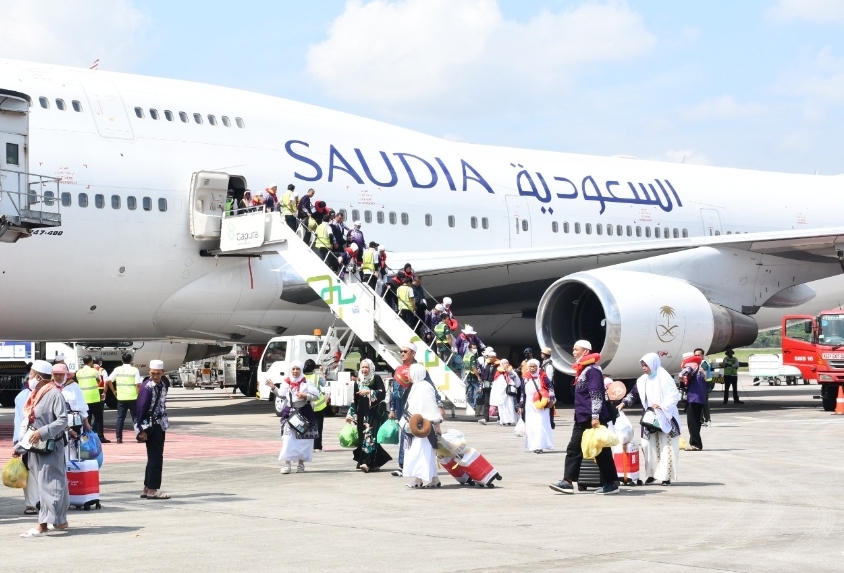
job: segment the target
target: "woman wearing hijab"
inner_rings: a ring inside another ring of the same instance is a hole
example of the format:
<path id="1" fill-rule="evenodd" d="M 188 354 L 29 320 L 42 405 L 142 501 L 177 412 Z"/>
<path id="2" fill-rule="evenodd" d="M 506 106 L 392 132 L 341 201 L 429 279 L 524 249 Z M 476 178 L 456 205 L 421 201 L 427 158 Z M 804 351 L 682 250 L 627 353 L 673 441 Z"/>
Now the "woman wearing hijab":
<path id="1" fill-rule="evenodd" d="M 346 417 L 346 422 L 356 424 L 358 431 L 359 443 L 353 452 L 353 458 L 357 463 L 357 468 L 364 472 L 377 471 L 392 458 L 377 441 L 377 435 L 382 423 L 387 419 L 386 402 L 386 387 L 381 377 L 375 374 L 375 365 L 370 359 L 363 359 L 360 364 L 353 400 Z"/>
<path id="2" fill-rule="evenodd" d="M 412 383 L 407 398 L 404 414 L 406 424 L 414 414 L 418 414 L 432 425 L 430 432 L 426 437 L 418 437 L 410 433 L 406 434 L 410 439 L 410 446 L 404 455 L 403 475 L 414 479 L 405 486 L 411 488 L 432 487 L 440 487 L 441 483 L 437 475 L 438 471 L 435 451 L 437 444 L 437 437 L 441 432 L 440 425 L 442 418 L 438 405 L 436 390 L 432 383 L 425 380 L 426 370 L 423 365 L 416 363 L 409 368 Z"/>
<path id="3" fill-rule="evenodd" d="M 36 475 L 40 500 L 39 523 L 37 528 L 31 528 L 20 537 L 36 537 L 48 534 L 48 525 L 53 525 L 58 531 L 68 528 L 67 517 L 69 502 L 67 486 L 64 433 L 67 428 L 67 417 L 66 404 L 60 390 L 51 380 L 50 365 L 43 361 L 36 361 L 33 365 L 38 381 L 24 406 L 23 415 L 23 423 L 35 430 L 30 433 L 25 432 L 20 441 L 28 441 L 25 449 L 20 442 L 14 447 L 17 453 L 24 453 L 30 446 L 34 446 L 43 441 L 54 440 L 54 450 L 47 453 L 30 452 L 28 460 L 29 471 Z"/>
<path id="4" fill-rule="evenodd" d="M 659 356 L 653 352 L 642 357 L 641 363 L 644 374 L 638 379 L 633 389 L 617 408 L 620 410 L 639 401 L 644 409 L 653 408 L 660 430 L 654 431 L 642 426 L 642 457 L 647 477 L 645 485 L 653 484 L 656 480 L 667 487 L 677 476 L 680 428 L 679 415 L 677 407 L 680 397 L 673 377 L 662 367 Z"/>
<path id="5" fill-rule="evenodd" d="M 311 462 L 313 456 L 314 440 L 318 436 L 317 421 L 310 402 L 317 400 L 319 396 L 319 392 L 313 384 L 309 383 L 303 374 L 301 362 L 293 361 L 290 365 L 290 373 L 277 388 L 270 378 L 266 381 L 266 385 L 272 387 L 277 396 L 282 400 L 282 415 L 280 419 L 282 440 L 282 447 L 278 459 L 286 464 L 281 470 L 282 475 L 292 473 L 292 462 L 297 461 L 296 473 L 303 473 L 305 469 L 305 461 Z M 290 416 L 297 411 L 309 422 L 307 430 L 300 435 L 289 423 Z"/>
<path id="6" fill-rule="evenodd" d="M 540 455 L 545 450 L 553 450 L 554 446 L 552 430 L 548 413 L 548 409 L 554 405 L 551 399 L 552 393 L 549 382 L 540 369 L 540 364 L 538 360 L 532 359 L 528 361 L 524 382 L 524 390 L 521 394 L 519 412 L 524 414 L 526 449 Z"/>
<path id="7" fill-rule="evenodd" d="M 499 425 L 503 425 L 508 426 L 513 425 L 517 422 L 516 409 L 516 397 L 507 393 L 508 387 L 518 389 L 521 384 L 519 377 L 510 365 L 508 360 L 501 358 L 496 372 L 495 372 L 490 394 L 490 404 L 498 408 Z"/>

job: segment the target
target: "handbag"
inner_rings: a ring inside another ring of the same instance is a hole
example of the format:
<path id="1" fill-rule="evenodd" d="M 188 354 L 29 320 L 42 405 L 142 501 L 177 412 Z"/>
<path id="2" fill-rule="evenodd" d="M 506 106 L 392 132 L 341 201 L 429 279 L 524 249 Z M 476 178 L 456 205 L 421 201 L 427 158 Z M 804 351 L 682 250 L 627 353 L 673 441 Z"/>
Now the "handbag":
<path id="1" fill-rule="evenodd" d="M 519 389 L 517 386 L 508 383 L 505 389 L 506 396 L 507 395 L 513 397 L 517 397 L 519 394 Z"/>
<path id="2" fill-rule="evenodd" d="M 645 410 L 640 421 L 640 425 L 644 426 L 647 429 L 652 432 L 657 431 L 662 431 L 660 426 L 655 412 L 653 408 L 650 407 Z"/>
<path id="3" fill-rule="evenodd" d="M 30 452 L 38 454 L 48 454 L 53 452 L 56 448 L 55 439 L 40 440 L 37 444 L 31 444 L 30 439 L 33 434 L 39 430 L 30 424 L 20 441 L 19 445 Z"/>
<path id="4" fill-rule="evenodd" d="M 288 418 L 288 423 L 292 429 L 296 431 L 300 436 L 305 434 L 310 427 L 310 423 L 308 419 L 303 416 L 297 409 L 292 409 Z"/>

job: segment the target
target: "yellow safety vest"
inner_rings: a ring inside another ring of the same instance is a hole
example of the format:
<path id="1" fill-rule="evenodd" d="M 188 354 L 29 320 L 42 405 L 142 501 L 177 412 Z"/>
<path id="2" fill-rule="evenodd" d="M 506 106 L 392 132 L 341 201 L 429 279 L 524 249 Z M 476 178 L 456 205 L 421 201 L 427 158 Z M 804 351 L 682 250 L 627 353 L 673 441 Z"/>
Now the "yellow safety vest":
<path id="1" fill-rule="evenodd" d="M 406 310 L 413 311 L 413 306 L 411 301 L 413 292 L 412 288 L 406 285 L 403 285 L 398 288 L 397 293 L 399 311 Z"/>
<path id="2" fill-rule="evenodd" d="M 294 196 L 292 191 L 288 191 L 283 194 L 281 199 L 282 211 L 283 215 L 296 215 L 296 208 Z"/>
<path id="3" fill-rule="evenodd" d="M 122 365 L 115 370 L 114 375 L 117 400 L 123 402 L 137 400 L 138 394 L 136 383 L 136 376 L 138 369 L 130 365 Z"/>
<path id="4" fill-rule="evenodd" d="M 101 402 L 101 396 L 98 384 L 98 380 L 97 371 L 90 366 L 85 365 L 76 374 L 77 382 L 87 404 L 94 404 Z"/>
<path id="5" fill-rule="evenodd" d="M 725 376 L 737 376 L 738 372 L 739 364 L 739 360 L 734 356 L 732 357 L 725 357 L 723 361 L 723 372 Z"/>
<path id="6" fill-rule="evenodd" d="M 306 379 L 310 382 L 316 387 L 319 392 L 319 398 L 313 402 L 312 409 L 313 407 L 314 412 L 318 412 L 326 408 L 326 398 L 325 394 L 319 384 L 317 374 L 314 373 L 306 375 Z"/>
<path id="7" fill-rule="evenodd" d="M 376 269 L 376 261 L 377 253 L 374 249 L 368 248 L 363 252 L 362 259 L 362 272 L 369 274 L 374 274 Z"/>
<path id="8" fill-rule="evenodd" d="M 330 226 L 327 222 L 323 221 L 316 229 L 316 237 L 315 246 L 318 248 L 323 248 L 330 249 L 332 243 L 331 239 L 333 235 Z"/>

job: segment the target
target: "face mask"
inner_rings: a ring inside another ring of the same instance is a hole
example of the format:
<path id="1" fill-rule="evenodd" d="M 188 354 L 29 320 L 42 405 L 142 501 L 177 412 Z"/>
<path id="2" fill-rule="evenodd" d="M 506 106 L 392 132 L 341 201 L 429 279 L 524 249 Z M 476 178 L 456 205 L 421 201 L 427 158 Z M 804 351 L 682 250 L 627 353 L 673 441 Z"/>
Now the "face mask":
<path id="1" fill-rule="evenodd" d="M 472 348 L 474 349 L 470 349 L 470 352 L 474 355 L 476 355 L 478 351 L 477 350 L 476 348 Z"/>
<path id="2" fill-rule="evenodd" d="M 34 391 L 38 383 L 38 377 L 33 377 L 28 380 L 28 388 L 32 391 Z"/>

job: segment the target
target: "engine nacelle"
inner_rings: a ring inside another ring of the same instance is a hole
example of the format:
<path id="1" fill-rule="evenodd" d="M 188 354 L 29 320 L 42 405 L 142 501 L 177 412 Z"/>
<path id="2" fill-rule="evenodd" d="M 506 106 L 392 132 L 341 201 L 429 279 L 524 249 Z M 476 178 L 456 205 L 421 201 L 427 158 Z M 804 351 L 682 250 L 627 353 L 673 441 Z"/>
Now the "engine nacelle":
<path id="1" fill-rule="evenodd" d="M 647 353 L 656 351 L 661 357 L 663 366 L 672 373 L 679 370 L 683 354 L 699 347 L 710 353 L 753 343 L 758 333 L 757 323 L 752 318 L 712 303 L 695 287 L 678 279 L 632 271 L 608 269 L 598 269 L 573 274 L 558 280 L 544 294 L 539 304 L 536 319 L 536 333 L 540 347 L 551 347 L 553 363 L 558 370 L 572 374 L 572 348 L 575 341 L 582 339 L 590 341 L 594 351 L 602 353 L 601 365 L 607 375 L 617 378 L 635 378 L 642 374 L 640 358 Z"/>

